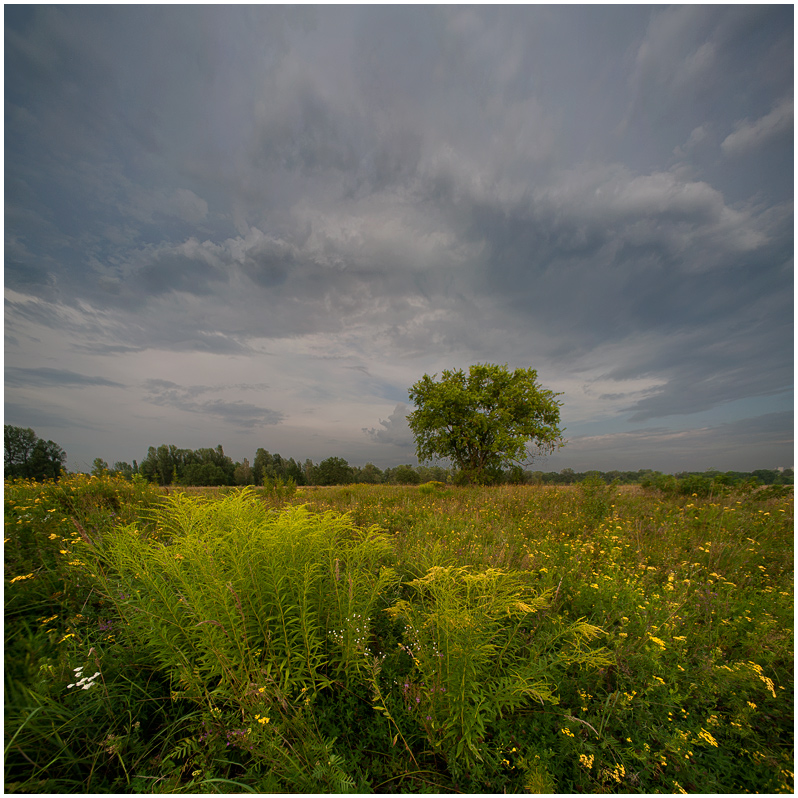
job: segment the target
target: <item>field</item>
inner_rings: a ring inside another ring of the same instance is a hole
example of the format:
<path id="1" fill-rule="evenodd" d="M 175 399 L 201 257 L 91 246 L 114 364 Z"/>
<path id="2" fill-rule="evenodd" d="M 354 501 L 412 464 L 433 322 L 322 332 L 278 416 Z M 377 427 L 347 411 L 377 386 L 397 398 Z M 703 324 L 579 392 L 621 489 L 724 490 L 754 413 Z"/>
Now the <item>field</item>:
<path id="1" fill-rule="evenodd" d="M 53 483 L 5 482 L 5 792 L 546 792 L 569 793 L 794 792 L 793 575 L 793 493 L 780 487 L 687 497 L 587 481 L 573 487 L 509 486 L 486 488 L 355 486 L 331 488 L 185 492 L 157 489 L 143 483 L 78 475 Z"/>

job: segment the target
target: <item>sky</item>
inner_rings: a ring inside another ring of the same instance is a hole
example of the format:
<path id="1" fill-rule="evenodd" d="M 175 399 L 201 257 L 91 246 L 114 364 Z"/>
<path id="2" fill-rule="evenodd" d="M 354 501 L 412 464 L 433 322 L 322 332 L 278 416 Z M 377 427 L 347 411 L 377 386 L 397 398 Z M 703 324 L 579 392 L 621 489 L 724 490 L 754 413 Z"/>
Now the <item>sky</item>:
<path id="1" fill-rule="evenodd" d="M 30 428 L 66 449 L 69 470 L 90 470 L 93 460 L 142 462 L 149 446 L 217 447 L 239 462 L 260 448 L 302 461 L 342 456 L 353 465 L 416 463 L 407 390 L 424 375 L 486 362 L 537 370 L 540 386 L 559 392 L 566 447 L 531 464 L 532 470 L 748 470 L 793 466 L 793 5 L 633 6 L 5 6 L 5 423 Z"/>

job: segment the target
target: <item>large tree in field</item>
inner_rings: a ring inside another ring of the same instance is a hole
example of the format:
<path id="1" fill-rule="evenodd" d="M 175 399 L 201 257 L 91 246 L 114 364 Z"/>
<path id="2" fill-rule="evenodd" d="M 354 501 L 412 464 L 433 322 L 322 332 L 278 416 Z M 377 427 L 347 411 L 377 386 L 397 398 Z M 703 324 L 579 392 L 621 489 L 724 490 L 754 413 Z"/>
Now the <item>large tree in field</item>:
<path id="1" fill-rule="evenodd" d="M 558 394 L 537 385 L 537 372 L 532 369 L 520 369 L 510 372 L 506 365 L 478 364 L 470 367 L 469 372 L 444 370 L 439 381 L 425 374 L 409 391 L 410 398 L 416 408 L 408 417 L 408 423 L 415 437 L 418 457 L 423 461 L 439 458 L 449 458 L 471 482 L 484 482 L 501 469 L 510 465 L 527 463 L 531 457 L 530 446 L 534 446 L 538 453 L 550 453 L 564 444 L 561 427 Z"/>

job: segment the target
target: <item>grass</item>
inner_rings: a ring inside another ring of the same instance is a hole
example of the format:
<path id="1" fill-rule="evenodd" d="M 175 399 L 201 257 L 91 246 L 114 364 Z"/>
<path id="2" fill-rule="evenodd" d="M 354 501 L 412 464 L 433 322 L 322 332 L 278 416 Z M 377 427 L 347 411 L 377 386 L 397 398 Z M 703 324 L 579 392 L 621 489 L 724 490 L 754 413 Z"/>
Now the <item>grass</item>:
<path id="1" fill-rule="evenodd" d="M 763 489 L 700 497 L 585 482 L 573 487 L 513 486 L 486 488 L 354 486 L 276 491 L 192 491 L 190 496 L 108 478 L 71 477 L 58 483 L 5 482 L 6 712 L 5 776 L 7 792 L 687 792 L 793 792 L 793 493 Z"/>

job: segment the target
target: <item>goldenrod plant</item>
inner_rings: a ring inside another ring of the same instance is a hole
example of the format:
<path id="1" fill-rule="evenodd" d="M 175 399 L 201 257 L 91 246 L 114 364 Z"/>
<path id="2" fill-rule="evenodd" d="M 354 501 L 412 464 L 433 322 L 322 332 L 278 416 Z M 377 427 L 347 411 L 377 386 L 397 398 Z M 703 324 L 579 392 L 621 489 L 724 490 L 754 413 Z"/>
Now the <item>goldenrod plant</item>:
<path id="1" fill-rule="evenodd" d="M 598 637 L 602 630 L 580 620 L 553 634 L 541 613 L 549 608 L 550 590 L 536 595 L 523 572 L 508 573 L 494 567 L 478 573 L 466 567 L 434 567 L 408 584 L 414 591 L 408 600 L 399 600 L 387 611 L 405 622 L 406 642 L 403 647 L 415 666 L 402 688 L 409 710 L 415 710 L 433 748 L 444 755 L 453 773 L 465 772 L 483 759 L 489 725 L 504 713 L 528 704 L 558 703 L 553 675 L 554 663 L 566 669 L 574 664 L 597 668 L 611 662 L 603 650 L 583 648 L 582 643 Z M 557 640 L 567 640 L 569 645 L 554 645 Z"/>

